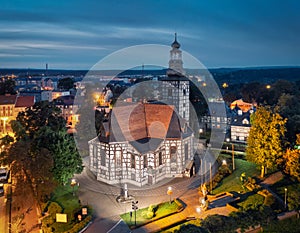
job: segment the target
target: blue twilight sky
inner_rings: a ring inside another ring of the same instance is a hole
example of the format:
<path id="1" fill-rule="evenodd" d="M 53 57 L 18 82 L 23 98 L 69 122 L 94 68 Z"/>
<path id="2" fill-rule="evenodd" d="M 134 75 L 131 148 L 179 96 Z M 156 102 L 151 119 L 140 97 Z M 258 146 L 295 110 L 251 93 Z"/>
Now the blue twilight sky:
<path id="1" fill-rule="evenodd" d="M 129 46 L 144 44 L 154 44 L 171 45 L 176 30 L 183 50 L 187 51 L 201 61 L 206 67 L 236 67 L 247 66 L 300 65 L 300 1 L 296 0 L 242 0 L 181 0 L 109 0 L 39 0 L 0 0 L 0 68 L 44 68 L 47 62 L 52 69 L 60 68 L 67 69 L 88 69 L 105 56 L 119 49 Z"/>

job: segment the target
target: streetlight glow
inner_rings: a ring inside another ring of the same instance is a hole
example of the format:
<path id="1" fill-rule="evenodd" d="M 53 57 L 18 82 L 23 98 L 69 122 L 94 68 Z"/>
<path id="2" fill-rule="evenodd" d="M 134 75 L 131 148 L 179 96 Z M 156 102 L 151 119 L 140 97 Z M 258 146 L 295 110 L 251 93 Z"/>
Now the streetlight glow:
<path id="1" fill-rule="evenodd" d="M 285 192 L 285 196 L 284 201 L 285 209 L 287 206 L 287 188 L 285 188 L 284 190 Z"/>
<path id="2" fill-rule="evenodd" d="M 172 188 L 173 187 L 169 186 L 167 192 L 167 196 L 168 194 L 170 198 L 169 202 L 171 205 L 172 197 L 171 198 L 173 192 L 172 189 Z"/>

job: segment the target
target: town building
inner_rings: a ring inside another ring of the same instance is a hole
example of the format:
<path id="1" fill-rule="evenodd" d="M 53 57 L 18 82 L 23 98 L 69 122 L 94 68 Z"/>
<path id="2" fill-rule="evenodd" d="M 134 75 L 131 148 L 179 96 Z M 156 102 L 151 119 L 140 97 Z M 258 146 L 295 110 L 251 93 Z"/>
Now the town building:
<path id="1" fill-rule="evenodd" d="M 13 119 L 14 121 L 19 113 L 20 112 L 25 111 L 26 108 L 33 106 L 35 102 L 35 98 L 32 96 L 27 96 L 7 95 L 1 95 L 0 98 L 0 134 L 3 136 L 7 134 L 13 134 L 10 123 Z"/>
<path id="2" fill-rule="evenodd" d="M 76 114 L 77 111 L 79 107 L 78 105 L 74 103 L 74 96 L 70 95 L 66 95 L 68 96 L 61 96 L 57 98 L 52 102 L 54 102 L 56 107 L 60 108 L 61 112 L 61 116 L 66 120 L 68 128 L 69 127 L 74 128 L 79 121 L 79 114 Z"/>
<path id="3" fill-rule="evenodd" d="M 167 77 L 163 80 L 162 94 L 163 98 L 161 102 L 149 103 L 142 102 L 120 104 L 112 108 L 107 121 L 103 123 L 99 136 L 89 141 L 89 168 L 96 176 L 97 180 L 110 184 L 130 183 L 137 186 L 152 185 L 168 177 L 182 177 L 186 174 L 189 176 L 193 174 L 193 164 L 194 136 L 193 132 L 189 126 L 189 82 L 184 75 L 183 64 L 181 55 L 180 46 L 176 35 L 170 53 L 169 69 L 167 73 Z"/>
<path id="4" fill-rule="evenodd" d="M 256 108 L 256 104 L 247 103 L 240 99 L 235 101 L 231 103 L 230 108 L 232 112 L 232 117 L 230 127 L 230 137 L 232 142 L 237 142 L 246 143 L 247 139 L 248 138 L 251 126 L 250 121 L 251 114 L 255 112 Z"/>

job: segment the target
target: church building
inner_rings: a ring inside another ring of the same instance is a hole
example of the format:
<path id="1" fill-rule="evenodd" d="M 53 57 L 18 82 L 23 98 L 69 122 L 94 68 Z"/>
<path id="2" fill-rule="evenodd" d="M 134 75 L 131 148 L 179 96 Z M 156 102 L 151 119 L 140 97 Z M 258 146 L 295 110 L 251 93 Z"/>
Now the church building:
<path id="1" fill-rule="evenodd" d="M 189 81 L 184 75 L 182 57 L 179 43 L 175 33 L 175 40 L 172 44 L 172 48 L 170 54 L 169 68 L 166 78 L 162 80 L 163 84 L 162 93 L 163 101 L 156 103 L 126 103 L 117 105 L 111 110 L 108 120 L 103 122 L 103 126 L 100 131 L 99 136 L 89 141 L 89 152 L 90 158 L 89 168 L 96 176 L 97 180 L 110 184 L 130 183 L 137 186 L 152 185 L 166 178 L 177 177 L 182 177 L 186 174 L 187 169 L 193 161 L 194 141 L 194 136 L 193 132 L 189 126 Z"/>

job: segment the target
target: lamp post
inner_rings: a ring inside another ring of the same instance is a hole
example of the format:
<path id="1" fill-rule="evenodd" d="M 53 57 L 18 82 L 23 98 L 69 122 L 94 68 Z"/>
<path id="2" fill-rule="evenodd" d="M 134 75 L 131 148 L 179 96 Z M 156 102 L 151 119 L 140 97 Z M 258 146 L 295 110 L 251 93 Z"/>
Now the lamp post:
<path id="1" fill-rule="evenodd" d="M 233 142 L 231 142 L 232 150 L 232 164 L 233 172 L 235 170 L 235 166 L 234 153 L 234 146 Z M 226 138 L 226 140 L 229 144 L 230 141 L 230 138 Z"/>
<path id="2" fill-rule="evenodd" d="M 74 188 L 77 183 L 75 178 L 74 177 L 71 181 L 71 186 L 73 189 L 73 196 L 75 196 Z"/>
<path id="3" fill-rule="evenodd" d="M 284 204 L 286 210 L 287 204 L 287 188 L 284 189 L 285 193 Z"/>
<path id="4" fill-rule="evenodd" d="M 197 206 L 196 211 L 198 214 L 199 216 L 201 212 L 201 209 L 202 208 L 198 207 Z"/>
<path id="5" fill-rule="evenodd" d="M 212 188 L 213 190 L 212 183 L 212 166 L 211 162 L 209 163 L 210 169 L 210 191 L 212 194 Z"/>
<path id="6" fill-rule="evenodd" d="M 138 201 L 132 201 L 132 209 L 134 210 L 135 216 L 135 227 L 136 225 L 136 211 L 138 208 L 137 203 L 138 205 Z M 132 214 L 130 211 L 130 216 L 131 218 Z"/>
<path id="7" fill-rule="evenodd" d="M 171 205 L 171 200 L 172 198 L 171 197 L 173 192 L 172 187 L 169 186 L 167 192 L 167 196 L 168 194 L 170 198 L 169 202 Z"/>

